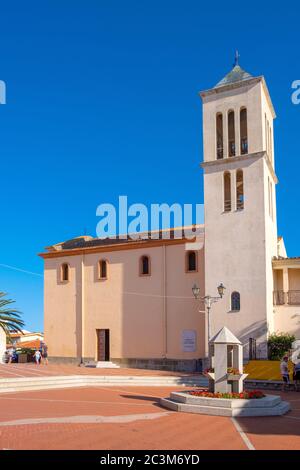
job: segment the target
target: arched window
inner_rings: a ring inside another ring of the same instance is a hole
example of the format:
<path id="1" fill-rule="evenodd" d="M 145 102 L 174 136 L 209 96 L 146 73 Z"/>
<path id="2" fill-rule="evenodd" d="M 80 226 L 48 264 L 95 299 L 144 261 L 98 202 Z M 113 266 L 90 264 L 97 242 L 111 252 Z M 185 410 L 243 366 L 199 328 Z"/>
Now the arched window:
<path id="1" fill-rule="evenodd" d="M 235 156 L 236 153 L 235 148 L 235 128 L 234 115 L 234 111 L 229 111 L 228 114 L 228 156 L 231 157 Z"/>
<path id="2" fill-rule="evenodd" d="M 228 212 L 231 211 L 231 176 L 229 172 L 225 172 L 224 175 L 224 212 Z"/>
<path id="3" fill-rule="evenodd" d="M 216 134 L 217 154 L 217 159 L 222 159 L 223 157 L 223 115 L 220 113 L 219 112 L 216 116 Z"/>
<path id="4" fill-rule="evenodd" d="M 190 251 L 186 253 L 186 271 L 189 272 L 193 272 L 197 271 L 197 253 L 194 251 Z"/>
<path id="5" fill-rule="evenodd" d="M 145 256 L 147 255 L 140 257 L 140 275 L 150 275 L 150 260 L 149 256 Z"/>
<path id="6" fill-rule="evenodd" d="M 231 297 L 231 311 L 239 311 L 240 309 L 240 293 L 238 292 L 232 292 Z"/>
<path id="7" fill-rule="evenodd" d="M 98 264 L 98 278 L 101 279 L 107 279 L 107 261 L 105 260 L 100 260 Z"/>
<path id="8" fill-rule="evenodd" d="M 69 265 L 66 263 L 65 263 L 61 265 L 61 280 L 62 282 L 69 281 Z"/>
<path id="9" fill-rule="evenodd" d="M 244 209 L 244 192 L 243 175 L 243 171 L 241 170 L 237 170 L 236 175 L 236 206 L 237 210 L 240 210 Z"/>
<path id="10" fill-rule="evenodd" d="M 248 145 L 247 126 L 247 112 L 246 108 L 242 108 L 240 111 L 240 129 L 241 149 L 241 153 L 242 155 L 248 153 Z"/>

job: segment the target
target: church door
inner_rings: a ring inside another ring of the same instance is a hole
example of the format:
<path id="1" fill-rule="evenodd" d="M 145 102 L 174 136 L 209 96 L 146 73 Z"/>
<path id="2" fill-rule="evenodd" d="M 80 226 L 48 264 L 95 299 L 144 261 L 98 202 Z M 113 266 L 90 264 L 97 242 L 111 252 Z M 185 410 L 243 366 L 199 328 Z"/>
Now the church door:
<path id="1" fill-rule="evenodd" d="M 110 330 L 108 329 L 98 329 L 96 330 L 97 334 L 97 360 L 100 361 L 109 361 L 110 359 L 110 352 L 109 354 L 110 349 L 109 344 L 110 334 Z"/>

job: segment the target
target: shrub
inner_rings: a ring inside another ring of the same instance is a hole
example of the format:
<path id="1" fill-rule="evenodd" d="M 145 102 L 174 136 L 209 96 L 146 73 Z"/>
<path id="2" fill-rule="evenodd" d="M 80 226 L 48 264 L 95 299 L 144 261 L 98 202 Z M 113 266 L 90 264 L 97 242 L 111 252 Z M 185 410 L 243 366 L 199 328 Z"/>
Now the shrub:
<path id="1" fill-rule="evenodd" d="M 248 391 L 244 391 L 240 393 L 231 393 L 229 392 L 225 393 L 215 392 L 217 393 L 206 391 L 208 390 L 194 390 L 196 391 L 191 391 L 188 393 L 194 396 L 208 398 L 239 399 L 257 399 L 265 397 L 265 394 L 259 390 Z"/>
<path id="2" fill-rule="evenodd" d="M 291 349 L 293 341 L 295 341 L 295 336 L 290 334 L 281 332 L 282 333 L 274 333 L 269 336 L 268 343 L 268 355 L 270 360 L 281 360 L 284 355 Z"/>

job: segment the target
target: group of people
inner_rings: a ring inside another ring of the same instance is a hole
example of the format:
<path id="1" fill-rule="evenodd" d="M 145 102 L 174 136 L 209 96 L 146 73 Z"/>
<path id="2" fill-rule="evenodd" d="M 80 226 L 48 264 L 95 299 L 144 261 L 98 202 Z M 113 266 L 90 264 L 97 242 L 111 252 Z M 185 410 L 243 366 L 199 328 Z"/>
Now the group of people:
<path id="1" fill-rule="evenodd" d="M 34 360 L 37 365 L 43 364 L 48 365 L 48 348 L 46 344 L 47 343 L 41 342 L 39 350 L 38 348 L 33 355 Z M 9 348 L 5 353 L 6 361 L 10 364 L 13 362 L 18 362 L 18 355 L 15 348 Z"/>
<path id="2" fill-rule="evenodd" d="M 41 347 L 39 349 L 35 351 L 34 356 L 35 361 L 37 365 L 40 365 L 43 360 L 43 364 L 48 365 L 48 348 L 46 344 L 45 343 L 41 343 Z"/>
<path id="3" fill-rule="evenodd" d="M 289 389 L 290 379 L 289 360 L 289 356 L 285 355 L 282 360 L 280 364 L 280 370 L 283 382 L 282 385 L 282 389 L 283 391 L 287 391 Z M 295 386 L 296 391 L 300 391 L 300 362 L 299 362 L 293 365 L 293 379 Z"/>

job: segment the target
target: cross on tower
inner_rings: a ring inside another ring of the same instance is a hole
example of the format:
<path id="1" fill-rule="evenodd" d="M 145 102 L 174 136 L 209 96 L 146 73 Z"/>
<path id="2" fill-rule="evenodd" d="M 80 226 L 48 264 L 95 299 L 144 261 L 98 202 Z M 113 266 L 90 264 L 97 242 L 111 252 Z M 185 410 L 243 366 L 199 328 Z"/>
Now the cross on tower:
<path id="1" fill-rule="evenodd" d="M 235 52 L 235 57 L 234 66 L 240 65 L 239 64 L 239 59 L 240 55 L 237 49 Z"/>

